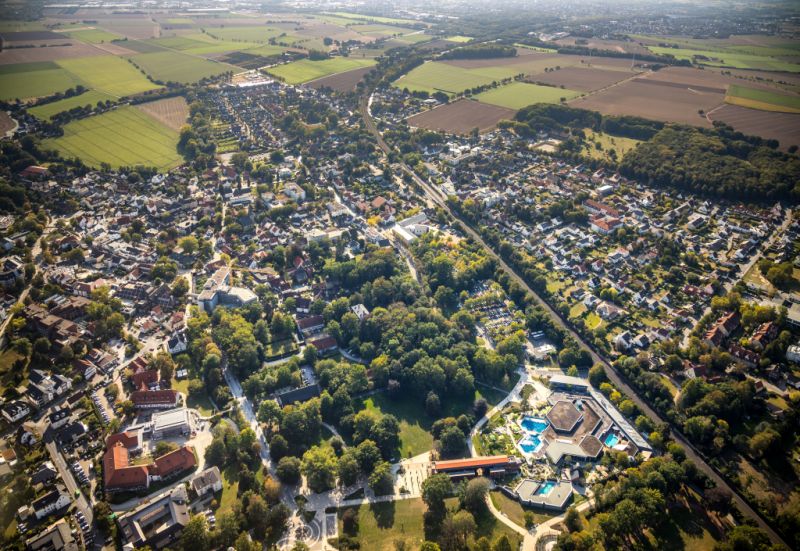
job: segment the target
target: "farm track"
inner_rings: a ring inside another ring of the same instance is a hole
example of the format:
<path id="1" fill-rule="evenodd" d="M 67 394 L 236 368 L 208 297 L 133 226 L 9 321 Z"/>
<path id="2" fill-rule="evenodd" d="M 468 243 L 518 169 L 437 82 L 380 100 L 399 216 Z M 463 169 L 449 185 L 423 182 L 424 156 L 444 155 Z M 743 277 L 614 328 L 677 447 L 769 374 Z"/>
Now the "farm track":
<path id="1" fill-rule="evenodd" d="M 640 397 L 628 383 L 626 377 L 617 371 L 607 359 L 602 356 L 577 333 L 566 320 L 536 293 L 518 273 L 501 258 L 483 239 L 473 227 L 452 211 L 440 192 L 419 176 L 407 165 L 401 162 L 401 167 L 424 191 L 426 201 L 440 207 L 457 221 L 464 232 L 483 248 L 511 278 L 531 295 L 539 306 L 545 310 L 553 321 L 582 347 L 590 353 L 593 362 L 602 365 L 609 380 L 622 392 L 637 405 L 642 412 L 658 424 L 666 424 L 670 426 L 673 439 L 683 448 L 688 458 L 719 487 L 728 491 L 739 510 L 746 516 L 752 519 L 769 537 L 772 541 L 789 547 L 772 527 L 747 502 L 737 489 L 731 486 L 714 467 L 707 463 L 704 457 L 688 440 L 675 425 L 652 409 L 648 403 Z M 360 112 L 368 131 L 372 133 L 379 147 L 388 155 L 392 149 L 383 138 L 369 112 L 368 103 L 372 90 L 366 90 L 360 101 Z"/>

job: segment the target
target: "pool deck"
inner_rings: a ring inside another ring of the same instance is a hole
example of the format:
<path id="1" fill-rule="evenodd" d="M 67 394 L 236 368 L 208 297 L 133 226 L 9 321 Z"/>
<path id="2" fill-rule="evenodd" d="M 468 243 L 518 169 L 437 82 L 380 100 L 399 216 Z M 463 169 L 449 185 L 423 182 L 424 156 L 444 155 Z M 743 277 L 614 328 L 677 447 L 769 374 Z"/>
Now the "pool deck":
<path id="1" fill-rule="evenodd" d="M 571 482 L 561 481 L 539 481 L 526 478 L 519 483 L 514 490 L 521 503 L 534 506 L 557 510 L 564 510 L 572 499 L 573 489 Z M 545 494 L 541 494 L 537 493 L 542 486 L 548 482 L 553 485 L 552 489 Z"/>

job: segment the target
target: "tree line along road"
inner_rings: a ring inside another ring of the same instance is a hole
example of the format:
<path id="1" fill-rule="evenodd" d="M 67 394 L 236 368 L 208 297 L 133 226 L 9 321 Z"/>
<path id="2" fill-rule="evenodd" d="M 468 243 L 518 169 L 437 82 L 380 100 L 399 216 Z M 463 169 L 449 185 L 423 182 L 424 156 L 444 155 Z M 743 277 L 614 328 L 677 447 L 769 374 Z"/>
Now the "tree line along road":
<path id="1" fill-rule="evenodd" d="M 464 232 L 482 247 L 514 281 L 534 297 L 537 304 L 544 309 L 559 327 L 569 335 L 583 348 L 589 352 L 594 363 L 602 365 L 609 380 L 623 393 L 636 404 L 638 408 L 654 422 L 670 426 L 673 439 L 683 448 L 688 458 L 719 487 L 729 491 L 735 504 L 744 515 L 754 520 L 773 542 L 788 546 L 773 528 L 747 502 L 741 494 L 726 481 L 716 469 L 706 462 L 703 456 L 673 424 L 661 416 L 645 402 L 616 370 L 607 359 L 602 356 L 579 335 L 573 330 L 569 323 L 532 289 L 523 278 L 492 249 L 472 226 L 452 211 L 438 190 L 416 174 L 414 170 L 403 162 L 400 162 L 401 167 L 424 191 L 427 199 L 432 201 L 456 220 Z M 392 150 L 383 138 L 369 112 L 368 99 L 372 92 L 370 89 L 360 100 L 360 110 L 367 129 L 374 137 L 378 146 L 388 155 Z"/>

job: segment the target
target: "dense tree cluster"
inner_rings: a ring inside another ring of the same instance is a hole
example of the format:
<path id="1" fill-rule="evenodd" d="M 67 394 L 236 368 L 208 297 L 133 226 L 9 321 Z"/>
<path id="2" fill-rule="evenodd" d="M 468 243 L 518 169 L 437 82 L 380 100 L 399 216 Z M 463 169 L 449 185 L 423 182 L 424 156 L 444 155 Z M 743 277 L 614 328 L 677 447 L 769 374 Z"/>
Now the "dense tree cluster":
<path id="1" fill-rule="evenodd" d="M 472 45 L 451 49 L 440 55 L 439 59 L 447 60 L 464 59 L 486 59 L 493 58 L 514 57 L 518 54 L 515 47 L 494 43 L 491 44 L 484 44 Z"/>

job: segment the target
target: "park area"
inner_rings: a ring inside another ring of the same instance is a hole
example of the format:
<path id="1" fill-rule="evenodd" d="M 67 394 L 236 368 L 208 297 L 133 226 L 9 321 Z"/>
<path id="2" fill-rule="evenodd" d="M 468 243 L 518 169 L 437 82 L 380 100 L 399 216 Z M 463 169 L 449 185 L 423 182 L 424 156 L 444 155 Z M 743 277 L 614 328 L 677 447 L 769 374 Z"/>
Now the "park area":
<path id="1" fill-rule="evenodd" d="M 280 79 L 289 84 L 299 84 L 336 74 L 366 67 L 372 67 L 376 62 L 372 59 L 333 58 L 319 61 L 304 59 L 286 64 L 276 66 L 266 69 L 267 73 Z"/>
<path id="2" fill-rule="evenodd" d="M 179 165 L 182 159 L 176 149 L 178 138 L 178 132 L 167 127 L 140 110 L 129 106 L 125 106 L 106 113 L 71 122 L 64 126 L 64 135 L 58 138 L 42 141 L 42 147 L 46 149 L 54 149 L 67 158 L 78 157 L 88 165 L 98 167 L 104 162 L 114 167 L 142 165 L 155 167 L 161 170 L 169 169 Z"/>

